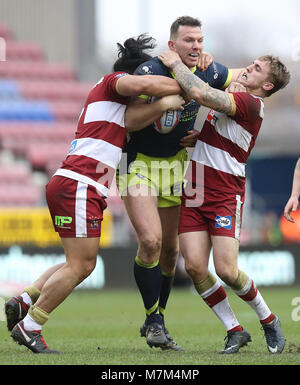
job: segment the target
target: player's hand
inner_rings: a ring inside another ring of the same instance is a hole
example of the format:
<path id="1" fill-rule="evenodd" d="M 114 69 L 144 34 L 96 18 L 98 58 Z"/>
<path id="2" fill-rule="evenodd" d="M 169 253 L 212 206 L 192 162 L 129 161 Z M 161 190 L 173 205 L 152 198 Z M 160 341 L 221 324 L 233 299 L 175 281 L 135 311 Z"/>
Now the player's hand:
<path id="1" fill-rule="evenodd" d="M 292 210 L 294 212 L 298 210 L 299 204 L 298 198 L 294 197 L 291 197 L 287 203 L 284 210 L 284 216 L 289 222 L 294 223 L 295 223 L 295 221 L 291 216 L 290 214 Z"/>
<path id="2" fill-rule="evenodd" d="M 228 87 L 227 87 L 225 91 L 228 93 L 245 92 L 247 91 L 246 87 L 241 84 L 237 82 L 231 82 Z"/>
<path id="3" fill-rule="evenodd" d="M 211 54 L 204 52 L 202 52 L 199 57 L 197 66 L 201 71 L 205 72 L 212 63 L 213 61 L 213 58 Z"/>
<path id="4" fill-rule="evenodd" d="M 181 61 L 181 59 L 179 55 L 175 51 L 167 50 L 157 57 L 161 60 L 163 64 L 169 68 L 172 68 L 172 65 L 177 61 Z"/>
<path id="5" fill-rule="evenodd" d="M 189 104 L 191 101 L 192 99 L 183 89 L 180 94 L 184 99 L 185 101 L 185 105 Z"/>
<path id="6" fill-rule="evenodd" d="M 188 135 L 182 138 L 180 142 L 180 145 L 183 147 L 195 147 L 197 140 L 197 139 L 199 135 L 199 131 L 194 129 L 195 130 L 192 130 L 188 131 Z"/>
<path id="7" fill-rule="evenodd" d="M 184 107 L 185 101 L 183 97 L 179 95 L 169 95 L 160 99 L 159 101 L 162 105 L 162 107 L 164 111 L 171 110 L 176 110 L 183 111 L 184 109 Z"/>

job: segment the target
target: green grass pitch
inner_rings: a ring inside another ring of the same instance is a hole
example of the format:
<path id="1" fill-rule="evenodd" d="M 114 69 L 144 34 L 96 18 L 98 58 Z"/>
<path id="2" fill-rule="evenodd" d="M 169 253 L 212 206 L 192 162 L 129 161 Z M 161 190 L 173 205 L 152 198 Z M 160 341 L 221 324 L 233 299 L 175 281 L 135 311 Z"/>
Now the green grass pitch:
<path id="1" fill-rule="evenodd" d="M 300 321 L 296 321 L 292 314 L 300 314 L 292 305 L 292 300 L 300 296 L 300 288 L 290 287 L 288 288 L 259 288 L 272 311 L 278 315 L 287 341 L 285 351 L 279 355 L 271 355 L 267 350 L 264 337 L 256 315 L 252 309 L 229 290 L 227 292 L 231 305 L 241 324 L 250 332 L 253 342 L 241 350 L 238 354 L 225 356 L 218 353 L 224 346 L 225 328 L 200 297 L 187 288 L 183 289 L 173 288 L 166 313 L 166 324 L 175 340 L 185 348 L 185 352 L 162 351 L 156 348 L 149 349 L 144 338 L 139 337 L 139 328 L 144 320 L 144 313 L 140 296 L 137 291 L 132 290 L 88 292 L 75 291 L 62 305 L 53 312 L 42 333 L 50 347 L 61 351 L 61 355 L 36 355 L 14 342 L 7 331 L 5 322 L 0 322 L 0 365 L 7 365 L 155 365 L 300 365 Z"/>

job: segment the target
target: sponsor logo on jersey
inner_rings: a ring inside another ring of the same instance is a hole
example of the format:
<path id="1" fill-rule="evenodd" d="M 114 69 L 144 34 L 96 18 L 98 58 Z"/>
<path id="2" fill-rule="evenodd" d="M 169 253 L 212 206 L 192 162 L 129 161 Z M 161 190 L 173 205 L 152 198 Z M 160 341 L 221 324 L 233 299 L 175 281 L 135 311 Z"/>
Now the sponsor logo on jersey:
<path id="1" fill-rule="evenodd" d="M 230 216 L 217 216 L 216 219 L 216 228 L 223 228 L 229 230 L 231 230 L 232 224 L 232 217 Z"/>
<path id="2" fill-rule="evenodd" d="M 127 73 L 123 73 L 121 74 L 116 75 L 116 78 L 119 78 L 130 75 Z"/>
<path id="3" fill-rule="evenodd" d="M 216 115 L 216 111 L 212 110 L 211 109 L 207 117 L 207 121 L 208 121 L 214 126 L 216 125 L 218 118 Z"/>
<path id="4" fill-rule="evenodd" d="M 74 140 L 71 144 L 70 151 L 69 149 L 69 153 L 70 155 L 73 151 L 74 152 L 75 149 L 77 145 L 77 140 Z"/>
<path id="5" fill-rule="evenodd" d="M 72 217 L 60 216 L 55 216 L 55 224 L 57 227 L 64 228 L 70 228 L 69 226 L 65 226 L 72 223 Z"/>
<path id="6" fill-rule="evenodd" d="M 219 74 L 217 66 L 215 62 L 213 62 L 214 74 L 214 80 L 217 80 L 219 76 Z"/>
<path id="7" fill-rule="evenodd" d="M 151 71 L 152 66 L 143 66 L 142 69 L 143 72 L 147 74 L 153 74 L 152 69 Z"/>

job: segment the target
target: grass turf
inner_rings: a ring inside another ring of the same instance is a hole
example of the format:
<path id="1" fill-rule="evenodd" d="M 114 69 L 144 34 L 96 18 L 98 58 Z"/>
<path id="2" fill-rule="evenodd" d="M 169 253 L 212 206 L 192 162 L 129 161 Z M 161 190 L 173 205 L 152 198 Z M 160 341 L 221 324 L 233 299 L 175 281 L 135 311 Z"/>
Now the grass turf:
<path id="1" fill-rule="evenodd" d="M 292 321 L 292 299 L 300 296 L 300 289 L 294 288 L 259 288 L 272 311 L 278 315 L 287 341 L 285 351 L 279 355 L 271 355 L 267 350 L 264 336 L 256 315 L 252 309 L 227 289 L 230 303 L 241 324 L 250 332 L 253 342 L 234 355 L 222 355 L 218 353 L 224 346 L 225 328 L 198 295 L 187 289 L 173 289 L 166 313 L 166 324 L 171 334 L 179 345 L 185 348 L 185 352 L 162 351 L 156 348 L 149 349 L 144 338 L 139 337 L 139 328 L 145 319 L 141 299 L 137 291 L 116 291 L 82 292 L 76 291 L 58 308 L 53 312 L 43 331 L 43 335 L 49 347 L 61 351 L 61 355 L 36 355 L 14 342 L 7 331 L 5 322 L 0 322 L 0 365 L 7 365 L 199 365 L 300 365 L 300 322 Z"/>

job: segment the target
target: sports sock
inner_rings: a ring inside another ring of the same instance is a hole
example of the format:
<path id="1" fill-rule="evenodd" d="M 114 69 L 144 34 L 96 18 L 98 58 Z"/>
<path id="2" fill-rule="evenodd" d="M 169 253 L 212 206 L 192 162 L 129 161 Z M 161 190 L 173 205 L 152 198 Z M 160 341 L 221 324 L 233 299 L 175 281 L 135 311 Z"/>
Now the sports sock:
<path id="1" fill-rule="evenodd" d="M 162 277 L 160 265 L 158 260 L 152 264 L 148 264 L 144 263 L 136 256 L 134 267 L 134 277 L 142 297 L 144 305 L 146 312 L 147 318 L 146 322 L 149 321 L 150 323 L 151 315 L 158 315 L 158 305 L 161 286 Z"/>
<path id="2" fill-rule="evenodd" d="M 225 290 L 213 275 L 210 272 L 206 279 L 194 284 L 195 288 L 200 295 L 206 303 L 214 312 L 219 319 L 225 327 L 227 332 L 238 331 L 242 331 L 243 329 L 236 318 L 230 306 Z"/>
<path id="3" fill-rule="evenodd" d="M 265 302 L 261 294 L 258 290 L 253 280 L 247 276 L 244 272 L 240 271 L 239 272 L 238 278 L 234 284 L 230 286 L 238 296 L 248 304 L 257 314 L 261 324 L 265 324 L 270 323 L 273 321 L 275 317 Z"/>
<path id="4" fill-rule="evenodd" d="M 21 295 L 26 305 L 30 306 L 36 302 L 40 295 L 40 290 L 38 289 L 34 286 L 29 286 L 24 289 L 22 294 Z"/>
<path id="5" fill-rule="evenodd" d="M 159 301 L 159 313 L 160 313 L 163 318 L 169 296 L 171 291 L 174 279 L 174 275 L 163 272 L 162 273 L 162 278 L 160 294 Z"/>
<path id="6" fill-rule="evenodd" d="M 23 320 L 25 329 L 31 331 L 41 331 L 42 327 L 48 319 L 49 318 L 49 314 L 40 308 L 34 305 L 32 305 L 29 309 L 28 313 L 26 316 Z"/>
<path id="7" fill-rule="evenodd" d="M 24 308 L 28 309 L 32 304 L 32 300 L 28 293 L 26 292 L 25 292 L 21 294 L 21 296 L 23 300 L 23 304 Z"/>

